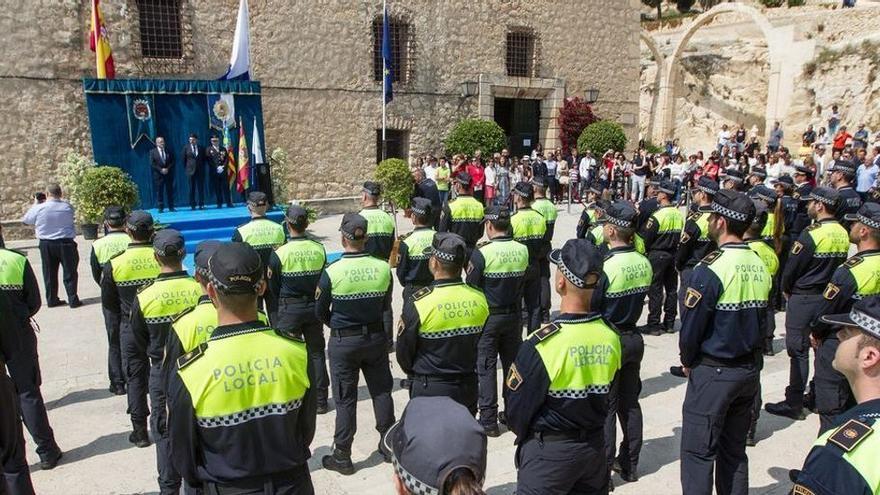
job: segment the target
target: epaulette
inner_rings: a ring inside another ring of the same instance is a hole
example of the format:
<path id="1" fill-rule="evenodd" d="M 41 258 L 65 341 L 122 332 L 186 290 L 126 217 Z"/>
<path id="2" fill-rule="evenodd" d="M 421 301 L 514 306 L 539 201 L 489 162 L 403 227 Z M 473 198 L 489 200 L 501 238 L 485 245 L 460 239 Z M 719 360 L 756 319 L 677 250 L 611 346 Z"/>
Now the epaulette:
<path id="1" fill-rule="evenodd" d="M 690 220 L 697 221 L 702 214 L 702 212 L 697 211 L 693 211 L 688 214 L 687 220 Z"/>
<path id="2" fill-rule="evenodd" d="M 141 293 L 145 290 L 151 286 L 152 286 L 155 281 L 155 279 L 147 282 L 137 289 L 137 295 Z"/>
<path id="3" fill-rule="evenodd" d="M 477 248 L 480 248 L 485 246 L 491 244 L 492 241 L 490 240 L 485 240 L 483 241 L 482 241 L 477 244 Z"/>
<path id="4" fill-rule="evenodd" d="M 303 339 L 302 335 L 289 330 L 285 330 L 275 329 L 275 334 L 286 339 L 300 343 L 304 343 L 304 339 Z"/>
<path id="5" fill-rule="evenodd" d="M 720 258 L 723 252 L 720 250 L 714 250 L 702 258 L 700 262 L 709 265 L 716 261 L 719 257 Z"/>
<path id="6" fill-rule="evenodd" d="M 804 231 L 808 231 L 817 229 L 817 228 L 821 227 L 822 224 L 818 222 L 814 223 L 805 228 Z"/>
<path id="7" fill-rule="evenodd" d="M 403 241 L 413 234 L 414 230 L 410 232 L 399 236 L 398 240 L 401 241 Z"/>
<path id="8" fill-rule="evenodd" d="M 204 342 L 197 347 L 177 359 L 178 369 L 181 370 L 188 366 L 193 362 L 203 356 L 205 352 L 208 347 L 208 343 Z"/>
<path id="9" fill-rule="evenodd" d="M 557 333 L 562 328 L 559 324 L 554 322 L 546 325 L 535 331 L 530 337 L 532 336 L 538 339 L 539 343 L 551 337 Z"/>
<path id="10" fill-rule="evenodd" d="M 413 294 L 414 301 L 415 300 L 419 300 L 423 298 L 429 294 L 433 291 L 433 286 L 428 286 L 421 289 L 420 289 Z"/>
<path id="11" fill-rule="evenodd" d="M 183 310 L 173 317 L 172 322 L 172 323 L 176 322 L 185 315 L 193 311 L 197 306 L 196 304 L 196 306 L 192 306 Z"/>
<path id="12" fill-rule="evenodd" d="M 856 255 L 848 259 L 843 265 L 847 268 L 852 268 L 858 265 L 864 261 L 864 257 Z"/>
<path id="13" fill-rule="evenodd" d="M 871 434 L 874 430 L 870 426 L 855 419 L 851 419 L 841 426 L 828 438 L 827 443 L 836 445 L 848 453 L 854 450 L 859 443 Z"/>

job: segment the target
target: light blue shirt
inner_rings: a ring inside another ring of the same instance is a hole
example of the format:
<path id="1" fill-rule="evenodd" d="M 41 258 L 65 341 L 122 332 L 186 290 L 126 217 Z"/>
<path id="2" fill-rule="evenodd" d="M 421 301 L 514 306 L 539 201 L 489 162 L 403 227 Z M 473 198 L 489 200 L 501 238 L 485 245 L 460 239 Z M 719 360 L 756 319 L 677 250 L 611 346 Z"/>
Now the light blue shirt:
<path id="1" fill-rule="evenodd" d="M 64 200 L 49 198 L 45 202 L 32 206 L 23 217 L 22 222 L 27 225 L 34 225 L 36 237 L 41 240 L 72 239 L 76 236 L 74 224 L 74 207 Z"/>
<path id="2" fill-rule="evenodd" d="M 857 192 L 867 192 L 873 185 L 880 171 L 880 167 L 872 164 L 867 166 L 863 164 L 858 167 L 857 174 L 857 181 L 856 188 Z"/>

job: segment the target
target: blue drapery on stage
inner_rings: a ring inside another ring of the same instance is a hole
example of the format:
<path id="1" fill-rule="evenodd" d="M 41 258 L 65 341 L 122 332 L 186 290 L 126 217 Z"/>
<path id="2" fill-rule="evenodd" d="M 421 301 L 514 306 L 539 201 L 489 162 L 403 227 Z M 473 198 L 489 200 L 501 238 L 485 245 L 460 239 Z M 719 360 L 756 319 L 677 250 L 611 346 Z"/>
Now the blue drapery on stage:
<path id="1" fill-rule="evenodd" d="M 141 208 L 153 208 L 156 204 L 156 193 L 153 188 L 149 154 L 154 145 L 149 139 L 142 138 L 132 148 L 130 129 L 132 109 L 127 107 L 128 95 L 151 95 L 153 101 L 152 116 L 156 134 L 165 138 L 166 148 L 173 152 L 175 159 L 174 182 L 174 205 L 180 207 L 189 206 L 189 183 L 183 160 L 183 150 L 191 133 L 197 134 L 201 146 L 208 147 L 211 134 L 222 137 L 222 133 L 210 130 L 208 95 L 231 94 L 234 99 L 235 120 L 241 119 L 248 141 L 253 133 L 253 123 L 255 116 L 262 144 L 266 142 L 264 135 L 260 83 L 256 81 L 226 80 L 165 80 L 83 79 L 91 133 L 94 159 L 98 164 L 118 166 L 130 174 L 140 189 Z M 217 193 L 211 172 L 207 164 L 203 164 L 206 204 L 214 204 Z M 231 133 L 234 145 L 233 150 L 237 164 L 238 128 Z M 242 200 L 233 184 L 232 195 L 234 201 Z M 252 181 L 252 189 L 257 185 Z"/>

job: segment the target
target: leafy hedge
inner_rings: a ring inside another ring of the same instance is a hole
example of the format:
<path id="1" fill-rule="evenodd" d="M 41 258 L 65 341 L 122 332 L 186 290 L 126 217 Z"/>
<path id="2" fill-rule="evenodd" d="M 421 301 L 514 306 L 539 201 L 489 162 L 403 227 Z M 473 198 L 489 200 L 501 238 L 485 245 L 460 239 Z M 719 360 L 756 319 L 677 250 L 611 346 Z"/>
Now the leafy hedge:
<path id="1" fill-rule="evenodd" d="M 578 148 L 581 153 L 591 152 L 596 156 L 600 156 L 610 149 L 619 152 L 624 150 L 627 141 L 625 133 L 623 129 L 619 124 L 608 121 L 600 121 L 589 125 L 581 134 L 577 142 Z"/>
<path id="2" fill-rule="evenodd" d="M 460 120 L 445 139 L 445 147 L 448 154 L 464 154 L 472 156 L 476 150 L 481 150 L 483 156 L 491 156 L 494 152 L 499 152 L 507 146 L 506 136 L 502 128 L 494 120 L 474 119 Z"/>
<path id="3" fill-rule="evenodd" d="M 376 169 L 375 176 L 376 180 L 381 184 L 384 197 L 389 201 L 398 209 L 405 209 L 409 207 L 411 198 L 414 188 L 414 182 L 408 165 L 405 160 L 394 158 L 390 158 L 379 163 Z"/>
<path id="4" fill-rule="evenodd" d="M 79 215 L 85 223 L 100 223 L 103 217 L 104 211 L 108 206 L 121 206 L 129 211 L 139 203 L 138 188 L 129 175 L 120 168 L 112 166 L 99 166 L 87 169 L 83 174 L 71 200 L 76 208 Z"/>

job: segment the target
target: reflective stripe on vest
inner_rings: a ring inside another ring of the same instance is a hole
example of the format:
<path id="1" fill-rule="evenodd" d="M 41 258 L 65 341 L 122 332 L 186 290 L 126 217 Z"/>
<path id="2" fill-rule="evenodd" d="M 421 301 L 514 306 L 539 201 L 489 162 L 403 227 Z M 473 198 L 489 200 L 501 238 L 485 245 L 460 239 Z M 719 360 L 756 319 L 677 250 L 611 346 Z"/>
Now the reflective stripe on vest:
<path id="1" fill-rule="evenodd" d="M 880 253 L 873 253 L 862 256 L 863 261 L 848 269 L 855 280 L 857 288 L 853 298 L 857 299 L 880 294 Z"/>
<path id="2" fill-rule="evenodd" d="M 111 232 L 101 238 L 94 241 L 92 246 L 98 263 L 102 266 L 114 256 L 124 251 L 128 246 L 130 242 L 129 236 L 123 232 Z"/>
<path id="3" fill-rule="evenodd" d="M 451 220 L 458 222 L 482 222 L 484 215 L 484 208 L 481 203 L 471 196 L 460 196 L 448 203 Z"/>
<path id="4" fill-rule="evenodd" d="M 483 273 L 483 277 L 496 279 L 505 278 L 512 278 L 523 276 L 528 266 L 528 249 L 525 245 L 513 240 L 502 240 L 498 241 L 493 241 L 479 248 L 480 251 L 485 261 L 485 267 Z"/>
<path id="5" fill-rule="evenodd" d="M 181 312 L 196 305 L 202 293 L 201 286 L 194 278 L 186 276 L 155 280 L 152 284 L 146 287 L 137 294 L 138 302 L 145 321 L 149 324 L 170 323 Z"/>
<path id="6" fill-rule="evenodd" d="M 521 209 L 511 217 L 511 223 L 514 239 L 518 241 L 539 239 L 543 238 L 546 232 L 546 223 L 544 217 L 538 212 L 532 209 Z"/>
<path id="7" fill-rule="evenodd" d="M 432 291 L 428 295 L 413 301 L 421 322 L 418 336 L 428 339 L 436 339 L 475 334 L 480 333 L 489 314 L 488 304 L 483 292 L 461 283 L 434 286 Z"/>
<path id="8" fill-rule="evenodd" d="M 271 220 L 264 218 L 257 218 L 237 228 L 243 242 L 250 245 L 255 249 L 264 249 L 269 248 L 274 249 L 285 243 L 286 239 L 285 231 L 283 226 Z"/>
<path id="9" fill-rule="evenodd" d="M 647 293 L 648 289 L 651 284 L 653 273 L 650 263 L 644 255 L 633 251 L 629 252 L 615 252 L 606 258 L 603 265 L 603 270 L 608 280 L 608 287 L 604 295 L 609 298 L 616 298 L 641 293 Z"/>
<path id="10" fill-rule="evenodd" d="M 875 431 L 863 440 L 850 452 L 846 452 L 840 451 L 841 457 L 857 472 L 861 475 L 869 489 L 874 490 L 874 493 L 880 493 L 880 469 L 877 468 L 877 460 L 880 459 L 880 434 Z M 812 446 L 827 449 L 841 450 L 837 447 L 831 447 L 827 446 L 829 437 L 836 433 L 839 428 L 835 428 L 827 431 L 818 437 Z M 875 421 L 872 427 L 876 430 L 879 422 Z"/>
<path id="11" fill-rule="evenodd" d="M 542 360 L 550 381 L 548 395 L 554 398 L 583 399 L 595 394 L 607 394 L 615 374 L 621 367 L 621 344 L 618 336 L 599 316 L 587 319 L 562 321 L 555 322 L 562 327 L 556 334 L 546 340 L 537 342 L 535 347 Z"/>
<path id="12" fill-rule="evenodd" d="M 176 319 L 172 324 L 172 328 L 182 346 L 183 353 L 188 353 L 203 343 L 208 341 L 218 324 L 218 319 L 217 310 L 209 299 L 198 304 L 190 311 Z M 268 324 L 268 318 L 262 311 L 258 311 L 258 318 L 263 324 Z"/>
<path id="13" fill-rule="evenodd" d="M 367 220 L 367 235 L 380 237 L 387 236 L 392 236 L 395 230 L 394 220 L 389 214 L 378 208 L 365 208 L 358 213 Z"/>
<path id="14" fill-rule="evenodd" d="M 427 260 L 430 256 L 424 253 L 425 249 L 432 245 L 433 238 L 436 232 L 432 229 L 421 229 L 414 231 L 403 240 L 402 242 L 407 245 L 408 251 L 408 259 L 420 261 Z"/>
<path id="15" fill-rule="evenodd" d="M 666 206 L 658 209 L 651 215 L 658 224 L 658 228 L 657 233 L 660 234 L 679 232 L 683 229 L 684 219 L 679 209 L 675 206 Z"/>
<path id="16" fill-rule="evenodd" d="M 732 248 L 722 248 L 722 255 L 707 267 L 720 279 L 723 290 L 716 303 L 715 309 L 722 311 L 737 311 L 742 309 L 766 307 L 772 282 L 771 278 L 761 258 L 752 249 Z"/>
<path id="17" fill-rule="evenodd" d="M 238 425 L 269 416 L 284 415 L 301 407 L 304 395 L 310 384 L 307 374 L 307 356 L 305 344 L 280 337 L 271 329 L 266 328 L 244 334 L 211 340 L 203 356 L 178 372 L 191 396 L 197 423 L 202 428 L 226 427 Z"/>
<path id="18" fill-rule="evenodd" d="M 556 207 L 552 202 L 545 198 L 541 198 L 534 201 L 531 207 L 535 210 L 542 214 L 547 224 L 554 224 L 557 218 L 558 214 Z"/>
<path id="19" fill-rule="evenodd" d="M 779 262 L 778 257 L 775 252 L 767 243 L 760 239 L 747 241 L 748 246 L 756 253 L 764 264 L 771 277 L 775 276 L 779 267 Z"/>
<path id="20" fill-rule="evenodd" d="M 140 286 L 156 278 L 160 272 L 160 268 L 154 256 L 154 251 L 152 245 L 139 245 L 137 246 L 131 246 L 123 252 L 110 260 L 113 279 L 117 286 L 121 287 L 132 286 Z"/>
<path id="21" fill-rule="evenodd" d="M 22 290 L 24 285 L 24 274 L 27 258 L 19 253 L 9 250 L 0 248 L 0 290 Z"/>
<path id="22" fill-rule="evenodd" d="M 814 257 L 819 258 L 837 258 L 835 257 L 847 258 L 849 247 L 849 236 L 845 228 L 836 222 L 821 222 L 819 226 L 809 230 L 808 233 L 814 242 L 815 248 Z"/>
<path id="23" fill-rule="evenodd" d="M 320 274 L 326 263 L 326 256 L 324 248 L 320 243 L 310 239 L 296 239 L 290 241 L 277 249 L 276 254 L 279 258 L 281 262 L 281 273 L 282 277 L 303 276 Z"/>
<path id="24" fill-rule="evenodd" d="M 333 299 L 340 299 L 349 300 L 371 298 L 384 296 L 391 282 L 391 273 L 389 265 L 386 261 L 366 255 L 352 257 L 344 257 L 327 267 L 326 272 L 330 279 Z"/>

